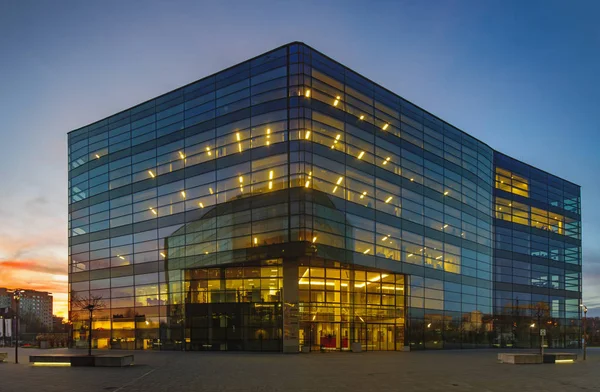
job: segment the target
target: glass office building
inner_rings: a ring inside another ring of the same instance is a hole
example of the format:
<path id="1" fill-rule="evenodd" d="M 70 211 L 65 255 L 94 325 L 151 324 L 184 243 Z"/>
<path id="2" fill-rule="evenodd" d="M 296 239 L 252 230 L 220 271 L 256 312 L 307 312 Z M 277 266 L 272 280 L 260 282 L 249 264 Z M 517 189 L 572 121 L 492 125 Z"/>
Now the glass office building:
<path id="1" fill-rule="evenodd" d="M 577 345 L 580 337 L 581 263 L 580 187 L 510 158 L 302 43 L 292 43 L 69 133 L 69 298 L 102 297 L 106 307 L 93 313 L 93 347 L 104 348 L 199 350 L 239 350 L 292 352 L 312 350 L 404 350 L 506 346 L 536 347 L 540 328 L 545 328 L 550 347 Z M 89 329 L 86 310 L 70 309 L 75 343 L 84 346 Z"/>

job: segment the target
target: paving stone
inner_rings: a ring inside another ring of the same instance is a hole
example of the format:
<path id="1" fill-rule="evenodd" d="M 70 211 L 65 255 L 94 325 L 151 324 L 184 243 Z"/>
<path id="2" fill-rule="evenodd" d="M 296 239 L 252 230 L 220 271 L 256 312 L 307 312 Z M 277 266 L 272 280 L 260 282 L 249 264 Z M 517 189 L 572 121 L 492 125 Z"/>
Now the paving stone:
<path id="1" fill-rule="evenodd" d="M 591 348 L 586 362 L 579 357 L 577 363 L 513 366 L 497 363 L 497 350 L 431 351 L 425 352 L 312 353 L 295 355 L 256 353 L 240 353 L 111 351 L 111 353 L 134 353 L 136 365 L 125 368 L 98 368 L 34 367 L 28 364 L 28 356 L 34 354 L 77 352 L 82 351 L 22 349 L 19 356 L 22 364 L 14 365 L 13 350 L 9 349 L 8 362 L 0 364 L 0 392 L 35 392 L 82 391 L 96 392 L 172 391 L 259 392 L 342 391 L 346 392 L 391 391 L 537 391 L 559 391 L 600 390 L 600 349 Z"/>

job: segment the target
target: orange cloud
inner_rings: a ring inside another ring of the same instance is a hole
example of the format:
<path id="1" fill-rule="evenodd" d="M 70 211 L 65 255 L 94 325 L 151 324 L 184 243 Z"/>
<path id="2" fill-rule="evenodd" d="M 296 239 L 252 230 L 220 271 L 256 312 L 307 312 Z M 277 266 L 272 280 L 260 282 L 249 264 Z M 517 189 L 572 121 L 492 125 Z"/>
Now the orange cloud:
<path id="1" fill-rule="evenodd" d="M 0 287 L 29 289 L 53 293 L 54 313 L 63 317 L 67 317 L 68 301 L 67 265 L 66 261 L 61 263 L 64 267 L 59 265 L 55 262 L 46 262 L 39 260 L 0 260 Z"/>

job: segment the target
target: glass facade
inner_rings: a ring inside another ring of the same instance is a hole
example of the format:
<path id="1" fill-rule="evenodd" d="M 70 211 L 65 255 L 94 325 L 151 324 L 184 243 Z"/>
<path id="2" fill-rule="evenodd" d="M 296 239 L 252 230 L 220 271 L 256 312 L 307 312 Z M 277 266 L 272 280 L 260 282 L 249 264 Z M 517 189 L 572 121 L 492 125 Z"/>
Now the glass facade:
<path id="1" fill-rule="evenodd" d="M 494 271 L 494 289 L 495 344 L 499 346 L 530 347 L 540 347 L 539 328 L 546 329 L 546 340 L 549 347 L 578 347 L 580 339 L 581 267 L 581 225 L 580 188 L 575 185 L 499 153 L 495 153 L 494 224 L 495 228 Z"/>
<path id="2" fill-rule="evenodd" d="M 366 350 L 390 350 L 488 347 L 496 345 L 535 345 L 535 328 L 531 326 L 536 306 L 547 308 L 547 316 L 535 318 L 553 328 L 551 345 L 564 346 L 578 340 L 581 291 L 581 244 L 579 187 L 493 151 L 490 147 L 303 44 L 292 43 L 100 121 L 69 133 L 69 287 L 71 297 L 102 296 L 107 306 L 93 315 L 93 345 L 100 347 L 150 349 L 298 351 L 303 350 L 348 350 L 354 342 Z M 71 309 L 75 340 L 83 346 L 89 327 L 83 311 Z"/>

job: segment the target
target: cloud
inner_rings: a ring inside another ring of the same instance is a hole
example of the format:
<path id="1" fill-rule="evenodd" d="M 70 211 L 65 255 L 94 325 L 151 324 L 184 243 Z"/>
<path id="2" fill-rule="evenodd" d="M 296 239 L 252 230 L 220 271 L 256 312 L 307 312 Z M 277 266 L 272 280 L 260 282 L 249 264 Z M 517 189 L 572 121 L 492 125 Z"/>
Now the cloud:
<path id="1" fill-rule="evenodd" d="M 29 260 L 6 260 L 0 261 L 0 287 L 29 289 L 53 293 L 54 314 L 66 317 L 68 308 L 67 297 L 68 288 L 67 277 L 67 264 L 66 260 L 58 264 L 40 260 L 27 259 Z"/>
<path id="2" fill-rule="evenodd" d="M 56 265 L 53 263 L 43 262 L 39 260 L 0 260 L 0 271 L 4 272 L 10 269 L 17 270 L 21 270 L 24 272 L 39 272 L 51 274 L 67 274 L 67 263 L 65 260 L 62 264 L 62 266 Z"/>

